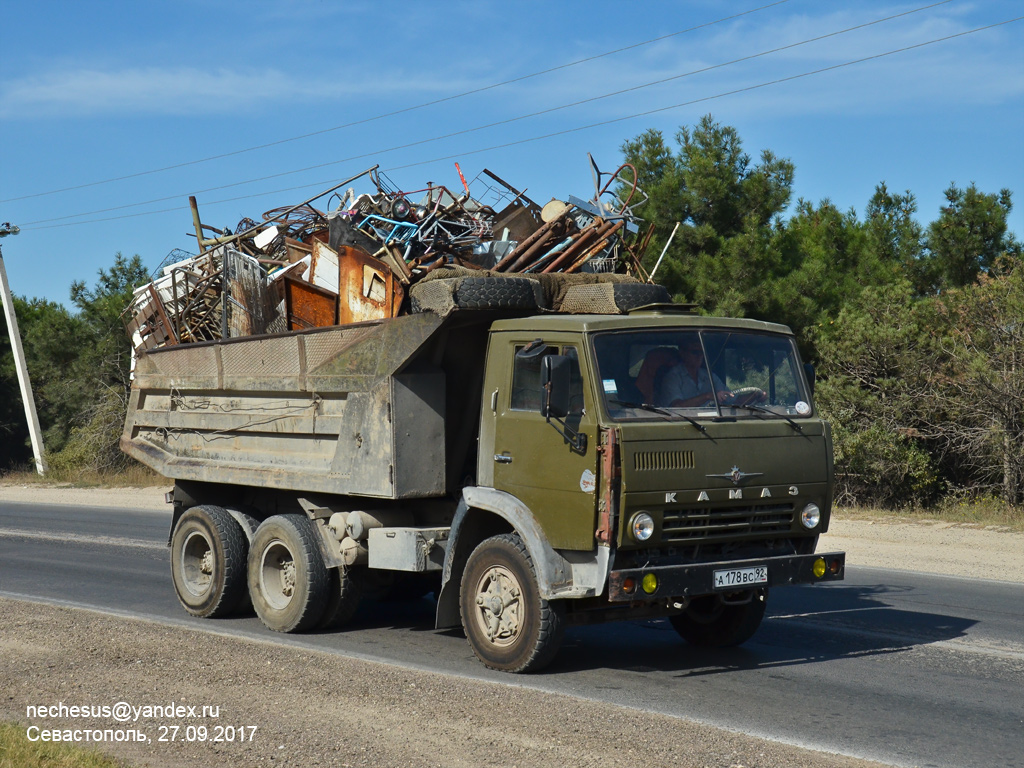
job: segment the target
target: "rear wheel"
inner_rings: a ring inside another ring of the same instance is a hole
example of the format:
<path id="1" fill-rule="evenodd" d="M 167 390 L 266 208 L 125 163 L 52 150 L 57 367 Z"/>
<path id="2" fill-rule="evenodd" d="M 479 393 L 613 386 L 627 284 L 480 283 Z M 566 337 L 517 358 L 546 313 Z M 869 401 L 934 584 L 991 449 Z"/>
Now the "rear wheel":
<path id="1" fill-rule="evenodd" d="M 356 569 L 350 568 L 333 568 L 329 570 L 329 580 L 327 604 L 324 614 L 318 625 L 319 629 L 328 630 L 342 628 L 352 620 L 361 602 L 364 590 L 363 579 L 365 575 L 365 569 L 357 573 Z"/>
<path id="2" fill-rule="evenodd" d="M 226 510 L 219 506 L 205 505 L 191 508 L 184 513 L 175 527 L 171 542 L 171 563 L 172 581 L 179 600 L 189 614 L 204 618 L 215 618 L 229 615 L 243 603 L 245 598 L 245 577 L 248 541 L 240 526 Z"/>
<path id="3" fill-rule="evenodd" d="M 461 583 L 460 606 L 463 626 L 470 645 L 479 659 L 490 668 L 512 672 L 536 672 L 551 662 L 559 647 L 564 633 L 563 609 L 557 601 L 548 601 L 541 598 L 531 558 L 520 537 L 514 534 L 505 534 L 487 539 L 477 546 L 468 559 Z"/>
<path id="4" fill-rule="evenodd" d="M 278 515 L 267 519 L 257 529 L 250 550 L 248 561 L 248 586 L 254 609 L 263 623 L 272 630 L 283 632 L 299 632 L 315 626 L 324 615 L 329 596 L 330 576 L 324 564 L 316 538 L 317 534 L 311 521 L 300 515 Z"/>
<path id="5" fill-rule="evenodd" d="M 740 603 L 725 602 L 721 596 L 713 595 L 696 598 L 684 613 L 670 617 L 671 624 L 684 640 L 693 645 L 705 647 L 730 647 L 739 645 L 750 639 L 758 629 L 766 610 L 768 590 L 764 588 L 752 591 L 749 602 Z"/>

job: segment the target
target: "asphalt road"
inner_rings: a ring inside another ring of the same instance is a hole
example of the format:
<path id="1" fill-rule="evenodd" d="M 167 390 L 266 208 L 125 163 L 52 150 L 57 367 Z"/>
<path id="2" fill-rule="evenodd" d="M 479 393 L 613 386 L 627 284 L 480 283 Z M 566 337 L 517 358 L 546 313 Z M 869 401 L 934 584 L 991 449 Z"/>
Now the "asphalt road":
<path id="1" fill-rule="evenodd" d="M 664 621 L 655 621 L 571 628 L 556 662 L 543 675 L 510 677 L 482 668 L 459 633 L 434 631 L 431 600 L 368 606 L 348 631 L 297 636 L 274 635 L 253 616 L 205 622 L 188 617 L 177 603 L 170 582 L 166 544 L 169 513 L 0 502 L 0 595 L 57 602 L 318 649 L 402 665 L 569 694 L 691 719 L 785 742 L 905 766 L 1024 766 L 1024 585 L 991 580 L 951 578 L 851 566 L 843 583 L 776 590 L 770 595 L 768 617 L 753 640 L 740 649 L 705 651 L 687 648 Z"/>

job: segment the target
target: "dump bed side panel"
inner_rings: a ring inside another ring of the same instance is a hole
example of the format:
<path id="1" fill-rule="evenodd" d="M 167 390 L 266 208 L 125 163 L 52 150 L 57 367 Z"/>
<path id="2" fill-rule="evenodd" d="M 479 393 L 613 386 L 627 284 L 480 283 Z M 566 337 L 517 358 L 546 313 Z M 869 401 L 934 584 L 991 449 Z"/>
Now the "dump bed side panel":
<path id="1" fill-rule="evenodd" d="M 438 495 L 445 493 L 445 376 L 441 369 L 422 357 L 445 320 L 428 313 L 313 331 L 165 348 L 140 356 L 121 445 L 126 452 L 169 478 L 389 498 Z"/>

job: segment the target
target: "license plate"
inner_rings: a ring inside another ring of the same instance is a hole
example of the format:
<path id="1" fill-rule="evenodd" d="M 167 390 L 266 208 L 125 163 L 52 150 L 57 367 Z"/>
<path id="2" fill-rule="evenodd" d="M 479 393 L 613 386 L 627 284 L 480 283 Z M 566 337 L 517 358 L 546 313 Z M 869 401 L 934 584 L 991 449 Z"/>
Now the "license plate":
<path id="1" fill-rule="evenodd" d="M 733 588 L 768 583 L 768 574 L 766 565 L 746 568 L 714 571 L 714 589 L 720 589 Z"/>

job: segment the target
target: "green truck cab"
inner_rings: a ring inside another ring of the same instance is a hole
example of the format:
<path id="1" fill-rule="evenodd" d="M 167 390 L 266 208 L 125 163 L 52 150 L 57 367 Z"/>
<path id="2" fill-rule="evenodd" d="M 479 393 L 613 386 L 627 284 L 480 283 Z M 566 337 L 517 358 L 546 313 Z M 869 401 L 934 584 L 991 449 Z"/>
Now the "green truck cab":
<path id="1" fill-rule="evenodd" d="M 689 644 L 727 646 L 745 642 L 759 628 L 770 588 L 843 579 L 844 553 L 815 553 L 818 536 L 827 529 L 834 492 L 830 430 L 812 405 L 813 373 L 803 367 L 790 329 L 761 321 L 702 317 L 665 304 L 614 315 L 456 312 L 444 318 L 428 313 L 334 328 L 157 350 L 140 357 L 122 448 L 175 481 L 170 563 L 177 595 L 189 614 L 206 617 L 226 615 L 250 600 L 264 624 L 281 632 L 340 625 L 351 619 L 360 599 L 380 595 L 437 593 L 437 628 L 462 626 L 476 655 L 489 667 L 512 672 L 538 671 L 554 658 L 567 625 L 664 616 Z"/>

